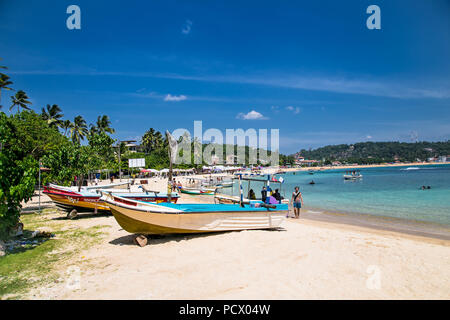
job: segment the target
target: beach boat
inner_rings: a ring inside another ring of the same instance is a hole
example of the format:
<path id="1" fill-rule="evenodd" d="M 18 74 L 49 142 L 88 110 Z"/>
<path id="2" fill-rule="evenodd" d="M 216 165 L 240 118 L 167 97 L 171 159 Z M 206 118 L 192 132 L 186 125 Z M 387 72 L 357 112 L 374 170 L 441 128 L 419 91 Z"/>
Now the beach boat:
<path id="1" fill-rule="evenodd" d="M 179 192 L 192 195 L 214 195 L 215 189 L 211 188 L 204 188 L 202 187 L 198 188 L 192 187 L 194 188 L 186 187 L 182 187 L 178 189 L 181 191 Z"/>
<path id="2" fill-rule="evenodd" d="M 239 230 L 258 229 L 267 229 L 278 228 L 285 218 L 288 211 L 288 204 L 267 205 L 259 201 L 246 205 L 232 204 L 181 204 L 165 203 L 155 204 L 126 199 L 113 194 L 105 194 L 104 201 L 108 204 L 115 219 L 122 228 L 130 233 L 145 234 L 167 234 L 190 233 L 204 233 Z"/>
<path id="3" fill-rule="evenodd" d="M 353 171 L 349 172 L 345 172 L 347 173 L 343 175 L 344 180 L 353 180 L 362 179 L 363 176 L 362 175 L 359 171 Z"/>
<path id="4" fill-rule="evenodd" d="M 92 191 L 100 189 L 108 189 L 120 190 L 129 189 L 130 187 L 130 183 L 128 182 L 120 182 L 118 183 L 108 184 L 104 185 L 88 186 L 82 186 L 81 185 L 80 190 L 87 191 Z M 68 187 L 56 185 L 57 184 L 52 184 L 50 183 L 47 187 L 48 190 L 59 191 L 63 190 L 66 191 L 70 191 L 75 192 L 79 190 L 79 187 L 75 186 Z"/>
<path id="5" fill-rule="evenodd" d="M 190 178 L 190 180 L 195 181 L 192 183 L 187 183 L 186 185 L 179 187 L 180 192 L 183 193 L 193 195 L 214 195 L 215 191 L 219 188 L 223 188 L 220 186 L 214 183 L 212 179 L 208 180 L 209 179 L 195 178 Z"/>
<path id="6" fill-rule="evenodd" d="M 59 186 L 51 184 L 51 185 L 44 187 L 43 193 L 50 197 L 56 206 L 68 213 L 67 218 L 73 218 L 80 212 L 92 212 L 96 213 L 101 212 L 110 212 L 110 208 L 108 206 L 101 198 L 101 193 L 95 192 L 97 191 L 91 187 L 88 191 L 83 187 L 79 192 L 77 188 Z M 125 190 L 122 192 L 116 192 L 120 190 L 109 189 L 105 189 L 124 198 L 149 202 L 166 202 L 170 199 L 166 193 L 144 192 L 128 192 Z M 170 201 L 176 203 L 179 197 L 178 193 L 172 193 Z M 105 191 L 102 187 L 98 189 Z"/>

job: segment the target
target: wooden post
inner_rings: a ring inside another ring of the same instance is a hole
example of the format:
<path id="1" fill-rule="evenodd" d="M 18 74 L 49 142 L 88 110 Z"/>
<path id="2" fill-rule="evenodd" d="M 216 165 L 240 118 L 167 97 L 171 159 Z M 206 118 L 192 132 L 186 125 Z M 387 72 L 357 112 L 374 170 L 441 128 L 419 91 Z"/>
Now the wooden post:
<path id="1" fill-rule="evenodd" d="M 168 141 L 168 146 L 169 164 L 168 183 L 168 188 L 167 186 L 168 194 L 168 201 L 170 204 L 171 200 L 171 195 L 173 187 L 172 182 L 172 152 L 170 142 L 170 134 L 167 130 L 166 133 L 166 137 Z"/>

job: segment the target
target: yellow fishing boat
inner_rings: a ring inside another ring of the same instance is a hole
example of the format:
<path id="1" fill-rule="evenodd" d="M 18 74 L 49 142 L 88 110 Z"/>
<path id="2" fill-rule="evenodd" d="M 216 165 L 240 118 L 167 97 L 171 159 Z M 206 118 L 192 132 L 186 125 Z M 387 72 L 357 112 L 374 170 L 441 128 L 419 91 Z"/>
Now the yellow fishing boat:
<path id="1" fill-rule="evenodd" d="M 114 217 L 122 228 L 130 233 L 149 234 L 203 233 L 238 230 L 257 229 L 269 229 L 279 227 L 285 218 L 288 210 L 288 205 L 284 204 L 271 205 L 256 201 L 244 205 L 234 204 L 184 204 L 164 203 L 156 204 L 127 199 L 111 194 L 105 194 L 104 200 L 108 205 Z"/>

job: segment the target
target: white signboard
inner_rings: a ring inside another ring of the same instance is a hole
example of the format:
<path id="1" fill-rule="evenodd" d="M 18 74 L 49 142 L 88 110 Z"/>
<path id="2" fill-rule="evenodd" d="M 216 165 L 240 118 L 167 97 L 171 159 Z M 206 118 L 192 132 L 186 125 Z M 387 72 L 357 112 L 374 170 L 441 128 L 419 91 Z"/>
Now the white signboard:
<path id="1" fill-rule="evenodd" d="M 136 167 L 145 168 L 145 158 L 141 158 L 139 159 L 129 159 L 129 167 L 132 168 Z"/>

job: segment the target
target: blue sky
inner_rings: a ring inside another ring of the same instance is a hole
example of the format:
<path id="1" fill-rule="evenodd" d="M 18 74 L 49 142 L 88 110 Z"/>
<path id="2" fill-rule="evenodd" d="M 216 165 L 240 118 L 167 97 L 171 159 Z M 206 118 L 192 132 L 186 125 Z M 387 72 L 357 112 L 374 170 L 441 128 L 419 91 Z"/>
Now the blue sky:
<path id="1" fill-rule="evenodd" d="M 159 130 L 185 128 L 193 131 L 193 120 L 203 120 L 203 128 L 280 128 L 280 152 L 292 153 L 301 149 L 331 144 L 365 141 L 411 141 L 411 135 L 418 135 L 419 140 L 450 140 L 450 2 L 442 0 L 426 1 L 189 1 L 48 1 L 0 0 L 0 63 L 8 66 L 15 88 L 25 90 L 31 98 L 35 111 L 48 104 L 59 104 L 68 119 L 80 114 L 92 123 L 100 113 L 109 115 L 120 139 L 138 138 L 151 126 Z M 66 25 L 66 7 L 76 3 L 81 9 L 81 30 L 67 30 Z M 370 30 L 366 28 L 367 8 L 372 3 L 381 8 L 381 30 Z M 2 105 L 8 105 L 7 94 L 2 94 Z"/>

